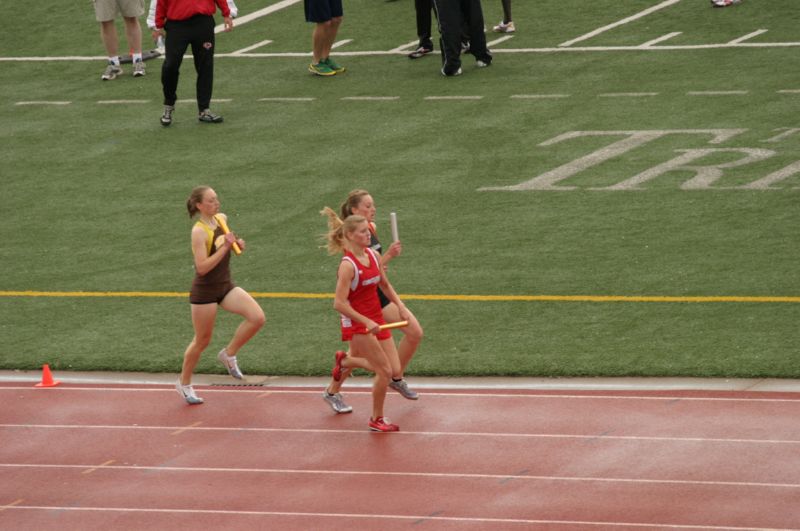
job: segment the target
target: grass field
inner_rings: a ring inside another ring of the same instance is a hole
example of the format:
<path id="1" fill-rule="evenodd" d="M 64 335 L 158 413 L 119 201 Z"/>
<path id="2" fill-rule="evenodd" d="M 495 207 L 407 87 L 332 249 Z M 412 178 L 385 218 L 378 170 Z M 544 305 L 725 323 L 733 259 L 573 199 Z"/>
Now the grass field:
<path id="1" fill-rule="evenodd" d="M 192 333 L 184 295 L 123 297 L 126 292 L 187 292 L 193 274 L 185 200 L 193 185 L 210 184 L 216 189 L 233 228 L 247 240 L 248 252 L 232 261 L 236 283 L 259 296 L 269 323 L 239 356 L 248 373 L 325 375 L 338 342 L 337 318 L 326 295 L 333 291 L 337 261 L 318 246 L 326 223 L 317 213 L 323 205 L 337 206 L 351 188 L 368 188 L 378 202 L 379 231 L 388 240 L 388 212 L 397 210 L 405 254 L 391 265 L 391 279 L 425 327 L 426 337 L 409 373 L 420 375 L 630 375 L 800 378 L 799 171 L 800 19 L 794 0 L 747 1 L 733 8 L 712 9 L 706 0 L 548 0 L 514 3 L 517 35 L 494 46 L 495 64 L 480 71 L 467 56 L 462 77 L 447 79 L 438 74 L 438 55 L 410 62 L 399 49 L 415 39 L 413 4 L 408 1 L 349 0 L 339 39 L 352 39 L 334 51 L 349 72 L 331 79 L 314 78 L 306 72 L 311 27 L 303 22 L 302 2 L 240 25 L 230 34 L 218 35 L 214 97 L 225 124 L 210 126 L 196 122 L 192 60 L 184 62 L 174 125 L 161 128 L 160 59 L 149 61 L 147 77 L 100 82 L 103 51 L 90 3 L 30 4 L 0 42 L 2 196 L 5 243 L 0 249 L 1 369 L 34 369 L 46 362 L 56 369 L 176 371 Z M 226 341 L 238 321 L 221 315 L 212 345 L 198 369 L 220 373 L 213 355 Z M 17 292 L 113 292 L 112 296 L 20 296 Z M 487 27 L 501 19 L 500 1 L 484 1 Z M 240 0 L 240 18 L 277 0 Z M 732 297 L 727 302 L 687 302 L 689 297 Z M 510 300 L 524 295 L 552 295 L 554 300 Z M 269 38 L 273 42 L 243 54 L 234 53 Z M 590 296 L 619 296 L 613 303 L 588 301 Z M 470 295 L 498 295 L 494 301 L 467 300 Z M 677 298 L 636 303 L 636 296 Z"/>

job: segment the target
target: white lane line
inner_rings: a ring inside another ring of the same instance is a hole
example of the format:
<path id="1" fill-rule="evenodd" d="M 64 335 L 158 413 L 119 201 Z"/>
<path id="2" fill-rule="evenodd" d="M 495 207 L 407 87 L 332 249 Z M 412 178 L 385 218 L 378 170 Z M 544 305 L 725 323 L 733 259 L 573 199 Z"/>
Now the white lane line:
<path id="1" fill-rule="evenodd" d="M 505 36 L 504 36 L 489 42 L 487 42 L 487 47 L 495 46 L 496 45 L 509 40 L 513 38 L 515 36 L 511 35 L 507 35 Z"/>
<path id="2" fill-rule="evenodd" d="M 633 92 L 629 93 L 604 93 L 598 94 L 598 97 L 605 97 L 609 98 L 622 97 L 654 97 L 660 94 L 657 92 Z"/>
<path id="3" fill-rule="evenodd" d="M 149 103 L 151 100 L 98 100 L 97 104 L 109 105 L 120 104 L 142 104 Z"/>
<path id="4" fill-rule="evenodd" d="M 285 8 L 299 3 L 303 0 L 284 0 L 282 1 L 267 7 L 234 19 L 234 29 L 239 26 Z M 224 24 L 219 24 L 214 29 L 215 33 L 223 32 L 224 28 Z"/>
<path id="5" fill-rule="evenodd" d="M 20 106 L 47 105 L 51 105 L 62 106 L 71 104 L 71 101 L 21 101 L 14 104 Z"/>
<path id="6" fill-rule="evenodd" d="M 741 95 L 745 95 L 750 92 L 746 90 L 731 90 L 729 91 L 690 91 L 685 94 L 692 96 L 720 96 Z"/>
<path id="7" fill-rule="evenodd" d="M 723 531 L 782 531 L 771 528 L 739 527 L 665 523 L 651 522 L 620 522 L 598 521 L 556 520 L 445 516 L 429 515 L 410 515 L 390 514 L 303 512 L 206 509 L 189 508 L 181 509 L 177 508 L 165 509 L 161 508 L 121 507 L 89 507 L 59 506 L 7 505 L 8 510 L 27 510 L 53 512 L 71 511 L 76 512 L 93 512 L 175 514 L 197 515 L 256 516 L 319 518 L 336 518 L 374 520 L 394 520 L 418 522 L 448 522 L 494 524 L 515 524 L 561 526 L 569 527 L 584 526 L 599 526 L 605 528 L 621 527 L 671 529 L 681 529 Z"/>
<path id="8" fill-rule="evenodd" d="M 352 40 L 354 39 L 343 39 L 345 40 L 338 41 L 334 43 L 331 47 L 332 49 L 336 49 L 340 47 L 344 46 L 354 41 Z"/>
<path id="9" fill-rule="evenodd" d="M 644 10 L 638 13 L 613 23 L 597 29 L 591 32 L 566 42 L 559 44 L 559 47 L 568 47 L 578 42 L 589 39 L 595 36 L 620 26 L 637 20 L 657 11 L 678 3 L 682 0 L 667 0 L 661 3 Z"/>
<path id="10" fill-rule="evenodd" d="M 231 52 L 231 55 L 241 55 L 252 50 L 265 46 L 272 43 L 272 40 L 264 40 L 262 41 L 247 47 Z"/>
<path id="11" fill-rule="evenodd" d="M 672 32 L 642 44 L 639 47 L 644 49 L 665 41 L 683 33 L 681 32 Z"/>
<path id="12" fill-rule="evenodd" d="M 449 392 L 426 391 L 425 396 L 444 398 L 508 398 L 546 400 L 559 400 L 563 399 L 580 400 L 659 401 L 705 402 L 784 403 L 800 406 L 800 399 L 778 398 L 694 397 L 675 395 L 651 396 L 580 394 L 521 394 L 496 392 L 479 393 L 456 391 Z M 195 384 L 195 388 L 202 389 L 204 393 L 214 393 L 218 394 L 233 393 L 237 394 L 258 393 L 269 390 L 278 395 L 319 395 L 318 389 L 292 389 L 263 387 L 259 388 L 244 388 L 233 386 L 227 389 L 211 387 L 205 384 Z M 155 387 L 133 388 L 109 387 L 48 387 L 47 392 L 54 393 L 78 391 L 110 392 L 127 393 L 133 392 L 154 393 L 174 393 L 174 387 Z M 366 380 L 362 382 L 356 381 L 347 384 L 354 388 L 348 394 L 371 394 L 371 382 Z M 26 387 L 18 386 L 0 386 L 0 393 L 5 391 L 41 393 L 42 390 L 31 386 Z M 435 390 L 441 387 L 430 387 Z M 594 389 L 593 391 L 605 392 Z"/>
<path id="13" fill-rule="evenodd" d="M 570 476 L 460 473 L 344 470 L 257 468 L 211 467 L 186 467 L 131 465 L 111 465 L 116 461 L 110 460 L 100 465 L 58 464 L 0 463 L 0 468 L 41 469 L 86 469 L 82 473 L 87 474 L 99 469 L 127 471 L 172 472 L 189 472 L 269 474 L 353 476 L 432 478 L 494 480 L 515 480 L 581 482 L 627 483 L 694 485 L 793 489 L 800 489 L 800 483 L 776 483 L 741 481 L 691 480 L 671 479 Z"/>
<path id="14" fill-rule="evenodd" d="M 483 99 L 483 96 L 426 96 L 423 100 L 434 101 L 443 101 L 452 100 L 456 101 L 479 100 Z"/>
<path id="15" fill-rule="evenodd" d="M 512 99 L 552 99 L 567 98 L 571 96 L 568 94 L 518 94 L 509 96 Z"/>
<path id="16" fill-rule="evenodd" d="M 414 40 L 405 44 L 393 49 L 389 50 L 388 53 L 405 53 L 411 51 L 412 46 L 415 50 L 419 43 L 419 40 Z"/>
<path id="17" fill-rule="evenodd" d="M 395 101 L 400 99 L 400 96 L 352 96 L 348 97 L 343 97 L 339 99 L 347 101 Z"/>
<path id="18" fill-rule="evenodd" d="M 624 441 L 643 442 L 694 443 L 776 445 L 800 445 L 800 440 L 689 437 L 645 436 L 623 436 L 587 434 L 503 433 L 475 432 L 399 431 L 392 438 L 413 436 L 438 437 L 496 438 L 501 439 L 515 438 L 530 439 L 556 439 Z M 0 424 L 0 428 L 12 428 L 54 430 L 134 430 L 184 432 L 278 433 L 351 434 L 361 437 L 366 433 L 363 429 L 339 429 L 239 427 L 187 426 L 106 425 L 60 425 L 20 424 Z"/>
<path id="19" fill-rule="evenodd" d="M 752 38 L 767 32 L 769 30 L 763 29 L 758 30 L 751 33 L 730 41 L 726 44 L 733 45 L 738 44 L 746 41 L 752 39 Z"/>
<path id="20" fill-rule="evenodd" d="M 263 97 L 265 98 L 260 98 L 256 101 L 273 102 L 306 102 L 313 101 L 317 98 L 313 97 Z"/>

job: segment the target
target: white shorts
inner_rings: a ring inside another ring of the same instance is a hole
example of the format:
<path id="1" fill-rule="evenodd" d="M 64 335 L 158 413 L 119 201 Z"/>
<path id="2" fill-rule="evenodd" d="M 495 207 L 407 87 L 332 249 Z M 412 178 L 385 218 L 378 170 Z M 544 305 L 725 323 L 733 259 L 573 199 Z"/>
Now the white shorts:
<path id="1" fill-rule="evenodd" d="M 144 0 L 93 0 L 95 10 L 96 18 L 98 22 L 110 21 L 116 19 L 120 14 L 124 17 L 139 17 L 143 15 L 145 11 L 145 4 Z"/>

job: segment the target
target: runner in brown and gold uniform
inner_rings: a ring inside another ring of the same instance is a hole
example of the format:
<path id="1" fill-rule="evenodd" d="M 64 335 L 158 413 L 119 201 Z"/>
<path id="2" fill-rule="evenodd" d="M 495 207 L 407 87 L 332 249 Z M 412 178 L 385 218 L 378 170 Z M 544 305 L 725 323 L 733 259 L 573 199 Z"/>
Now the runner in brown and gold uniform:
<path id="1" fill-rule="evenodd" d="M 226 220 L 225 215 L 219 212 L 219 201 L 214 190 L 204 185 L 194 189 L 186 203 L 190 217 L 200 215 L 191 232 L 191 242 L 196 273 L 190 293 L 191 313 L 195 335 L 185 352 L 181 376 L 176 388 L 183 398 L 190 404 L 199 404 L 203 402 L 202 398 L 197 397 L 191 385 L 191 376 L 201 354 L 210 342 L 218 307 L 242 316 L 246 320 L 240 324 L 228 345 L 219 352 L 218 357 L 231 376 L 240 380 L 243 376 L 238 367 L 236 356 L 239 350 L 265 323 L 264 312 L 255 300 L 244 290 L 234 284 L 231 278 L 229 262 L 231 250 L 235 243 L 244 251 L 246 243 L 231 233 L 225 235 L 218 219 Z"/>

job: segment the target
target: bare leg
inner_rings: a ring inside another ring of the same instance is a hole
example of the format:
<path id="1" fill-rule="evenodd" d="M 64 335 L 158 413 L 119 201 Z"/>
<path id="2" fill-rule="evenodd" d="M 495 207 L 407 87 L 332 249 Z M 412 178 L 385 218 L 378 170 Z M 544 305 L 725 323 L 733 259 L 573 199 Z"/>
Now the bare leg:
<path id="1" fill-rule="evenodd" d="M 399 330 L 404 334 L 398 345 L 397 349 L 400 366 L 400 373 L 392 376 L 402 378 L 406 369 L 414 355 L 423 337 L 423 331 L 415 316 L 413 314 L 408 317 L 409 325 Z M 387 323 L 391 323 L 401 321 L 399 310 L 394 303 L 391 303 L 383 308 L 383 314 Z"/>
<path id="2" fill-rule="evenodd" d="M 255 335 L 265 322 L 265 316 L 263 310 L 253 298 L 242 288 L 236 287 L 227 294 L 219 305 L 225 310 L 244 317 L 245 321 L 241 323 L 235 332 L 233 337 L 226 348 L 228 355 L 232 357 L 235 356 L 242 346 Z"/>
<path id="3" fill-rule="evenodd" d="M 386 355 L 384 349 L 387 342 L 391 343 L 391 348 L 394 348 L 393 340 L 390 339 L 379 342 L 375 336 L 371 334 L 366 335 L 362 334 L 356 334 L 351 341 L 351 351 L 353 355 L 367 359 L 373 367 L 375 375 L 373 382 L 372 399 L 373 397 L 372 418 L 375 419 L 384 416 L 383 412 L 386 393 L 388 384 L 392 373 L 392 368 L 389 359 Z"/>
<path id="4" fill-rule="evenodd" d="M 103 21 L 100 23 L 101 27 L 101 35 L 108 57 L 114 57 L 119 55 L 118 48 L 118 38 L 114 19 L 109 21 Z"/>
<path id="5" fill-rule="evenodd" d="M 193 339 L 185 351 L 180 381 L 181 385 L 190 385 L 192 374 L 199 360 L 200 356 L 210 342 L 212 334 L 217 311 L 217 304 L 191 304 L 191 311 L 192 321 L 195 333 Z"/>
<path id="6" fill-rule="evenodd" d="M 140 24 L 138 18 L 134 17 L 126 17 L 124 18 L 127 42 L 133 53 L 137 53 L 141 54 L 142 50 L 142 33 Z"/>

